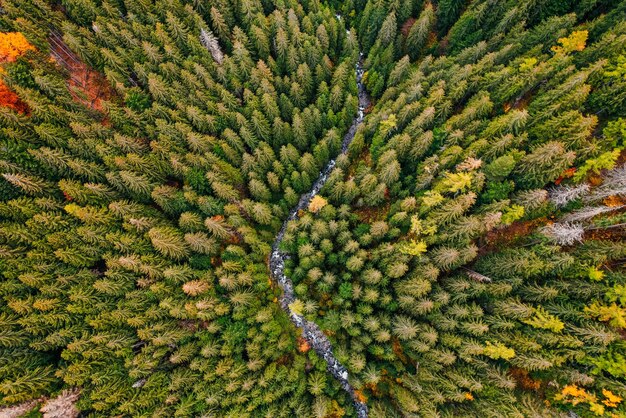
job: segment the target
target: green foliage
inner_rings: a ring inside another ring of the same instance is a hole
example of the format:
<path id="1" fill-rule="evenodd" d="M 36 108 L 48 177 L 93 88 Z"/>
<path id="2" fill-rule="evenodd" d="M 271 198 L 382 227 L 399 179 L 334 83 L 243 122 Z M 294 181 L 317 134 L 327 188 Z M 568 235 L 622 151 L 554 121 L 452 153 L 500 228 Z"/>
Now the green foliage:
<path id="1" fill-rule="evenodd" d="M 509 195 L 515 188 L 515 184 L 511 181 L 506 181 L 504 182 L 492 182 L 488 183 L 487 188 L 481 195 L 481 199 L 486 203 L 490 203 L 494 201 L 498 201 L 506 199 Z"/>
<path id="2" fill-rule="evenodd" d="M 32 68 L 28 60 L 23 57 L 19 57 L 15 62 L 5 66 L 4 68 L 6 72 L 6 78 L 12 82 L 20 86 L 27 88 L 35 88 L 36 86 L 35 80 L 32 74 Z"/>
<path id="3" fill-rule="evenodd" d="M 3 31 L 22 31 L 38 48 L 2 66 L 5 84 L 29 109 L 21 113 L 0 107 L 0 404 L 4 406 L 55 395 L 64 389 L 80 387 L 79 413 L 91 416 L 356 416 L 351 399 L 279 307 L 279 290 L 268 270 L 268 257 L 281 225 L 332 158 L 336 163 L 321 191 L 284 228 L 285 273 L 295 284 L 290 311 L 316 321 L 374 416 L 555 416 L 558 408 L 584 414 L 622 414 L 625 378 L 620 332 L 626 327 L 624 265 L 621 153 L 625 136 L 624 2 L 548 0 L 534 3 L 486 0 L 303 2 L 168 2 L 65 0 L 60 2 L 3 0 Z M 363 51 L 363 84 L 373 100 L 363 121 L 350 128 L 359 110 L 354 66 Z M 357 130 L 349 153 L 337 157 L 348 129 Z M 539 399 L 531 388 L 540 388 L 550 405 Z M 592 173 L 592 183 L 575 187 Z"/>
<path id="4" fill-rule="evenodd" d="M 608 351 L 597 357 L 590 356 L 587 361 L 595 367 L 593 374 L 601 374 L 602 372 L 606 372 L 615 377 L 622 378 L 626 377 L 626 356 L 624 356 L 624 344 L 619 342 L 611 345 Z"/>
<path id="5" fill-rule="evenodd" d="M 397 119 L 395 114 L 391 114 L 384 120 L 380 122 L 379 131 L 382 136 L 385 137 L 397 126 Z"/>
<path id="6" fill-rule="evenodd" d="M 515 353 L 514 349 L 506 347 L 505 345 L 499 342 L 493 343 L 487 341 L 485 346 L 483 349 L 483 354 L 486 356 L 495 360 L 500 359 L 509 360 L 515 357 L 516 353 Z"/>
<path id="7" fill-rule="evenodd" d="M 626 86 L 626 80 L 625 76 L 626 72 L 626 57 L 621 50 L 620 55 L 614 56 L 605 63 L 603 70 L 599 76 L 593 79 L 594 87 L 589 100 L 590 107 L 596 111 L 604 112 L 612 116 L 626 116 L 626 112 L 624 109 L 624 103 L 626 103 L 626 95 L 624 87 Z"/>
<path id="8" fill-rule="evenodd" d="M 511 172 L 515 166 L 516 162 L 515 158 L 511 155 L 507 154 L 496 159 L 487 165 L 484 170 L 485 174 L 489 180 L 500 181 L 504 180 Z"/>
<path id="9" fill-rule="evenodd" d="M 63 387 L 81 386 L 80 407 L 86 414 L 194 416 L 214 410 L 225 416 L 268 414 L 275 416 L 300 416 L 323 394 L 352 414 L 351 407 L 334 379 L 324 383 L 325 372 L 308 379 L 307 360 L 319 365 L 316 355 L 293 354 L 296 336 L 283 312 L 272 308 L 275 291 L 268 285 L 266 261 L 277 219 L 285 216 L 294 189 L 307 190 L 322 166 L 337 152 L 341 136 L 355 115 L 354 56 L 343 27 L 327 8 L 246 3 L 233 7 L 223 2 L 207 9 L 175 2 L 167 5 L 125 4 L 67 0 L 55 12 L 44 2 L 3 2 L 6 23 L 50 42 L 60 68 L 50 63 L 48 51 L 33 53 L 4 67 L 7 83 L 27 102 L 30 114 L 19 115 L 7 109 L 0 112 L 2 173 L 0 273 L 3 299 L 0 310 L 0 356 L 14 366 L 12 371 L 0 365 L 2 405 L 53 394 Z M 326 91 L 331 103 L 318 107 L 314 99 Z M 11 230 L 26 228 L 32 232 L 19 240 Z M 308 382 L 316 381 L 314 393 L 305 392 Z M 296 155 L 281 146 L 293 143 Z M 326 117 L 330 105 L 338 116 Z M 252 389 L 264 385 L 263 394 Z M 60 35 L 50 37 L 49 27 Z M 43 264 L 50 268 L 35 274 Z"/>
<path id="10" fill-rule="evenodd" d="M 351 284 L 347 282 L 343 282 L 339 287 L 339 294 L 342 298 L 346 299 L 350 299 L 352 296 L 353 289 Z"/>
<path id="11" fill-rule="evenodd" d="M 125 94 L 125 102 L 126 106 L 135 111 L 141 112 L 147 109 L 151 106 L 151 102 L 150 97 L 146 94 L 139 88 L 130 88 Z"/>
<path id="12" fill-rule="evenodd" d="M 617 148 L 612 151 L 604 153 L 595 158 L 587 160 L 582 166 L 578 168 L 573 178 L 575 181 L 579 181 L 585 178 L 589 173 L 599 174 L 601 170 L 614 168 L 622 150 Z"/>
<path id="13" fill-rule="evenodd" d="M 611 147 L 622 145 L 626 142 L 626 119 L 622 118 L 617 119 L 617 120 L 609 122 L 603 131 L 607 141 Z"/>
<path id="14" fill-rule="evenodd" d="M 502 224 L 509 225 L 515 221 L 522 218 L 524 216 L 525 210 L 523 206 L 517 205 L 512 205 L 511 207 L 506 209 L 502 215 L 501 220 Z"/>

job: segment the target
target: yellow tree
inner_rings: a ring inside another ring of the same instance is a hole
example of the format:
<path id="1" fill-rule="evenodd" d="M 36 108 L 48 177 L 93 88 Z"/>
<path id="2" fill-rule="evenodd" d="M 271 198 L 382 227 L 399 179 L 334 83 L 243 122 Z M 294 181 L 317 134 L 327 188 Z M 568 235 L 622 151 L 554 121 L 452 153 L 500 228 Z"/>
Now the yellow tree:
<path id="1" fill-rule="evenodd" d="M 6 33 L 0 33 L 0 61 L 4 61 L 13 62 L 22 54 L 29 50 L 35 50 L 35 47 L 31 45 L 21 32 L 8 32 Z"/>
<path id="2" fill-rule="evenodd" d="M 308 208 L 310 212 L 317 213 L 325 206 L 327 205 L 327 200 L 322 197 L 318 195 L 315 195 L 311 200 Z"/>

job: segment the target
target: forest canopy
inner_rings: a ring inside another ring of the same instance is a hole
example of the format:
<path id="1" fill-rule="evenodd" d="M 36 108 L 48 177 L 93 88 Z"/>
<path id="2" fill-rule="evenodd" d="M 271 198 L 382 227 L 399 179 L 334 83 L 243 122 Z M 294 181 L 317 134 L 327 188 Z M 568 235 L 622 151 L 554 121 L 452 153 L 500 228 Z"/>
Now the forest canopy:
<path id="1" fill-rule="evenodd" d="M 1 0 L 0 17 L 0 417 L 11 417 L 599 417 L 626 417 L 626 2 L 612 0 L 345 0 L 209 0 Z"/>

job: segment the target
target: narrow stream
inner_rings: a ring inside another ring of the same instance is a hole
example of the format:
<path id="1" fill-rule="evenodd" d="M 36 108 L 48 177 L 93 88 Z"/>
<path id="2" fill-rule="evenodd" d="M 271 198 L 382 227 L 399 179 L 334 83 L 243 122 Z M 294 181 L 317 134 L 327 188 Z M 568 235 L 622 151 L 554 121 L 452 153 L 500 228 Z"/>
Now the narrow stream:
<path id="1" fill-rule="evenodd" d="M 297 218 L 298 211 L 306 209 L 311 199 L 321 190 L 335 166 L 336 160 L 332 159 L 322 171 L 309 192 L 302 195 L 298 203 L 292 210 L 279 231 L 273 244 L 269 262 L 272 279 L 280 286 L 283 292 L 279 299 L 282 309 L 287 313 L 294 324 L 302 330 L 302 336 L 316 352 L 320 356 L 326 361 L 328 370 L 339 382 L 342 387 L 352 398 L 358 418 L 368 418 L 368 409 L 366 404 L 359 400 L 354 389 L 349 382 L 347 369 L 334 356 L 331 343 L 316 323 L 309 321 L 302 316 L 291 311 L 288 305 L 295 301 L 294 287 L 290 278 L 285 275 L 284 270 L 285 260 L 290 256 L 278 249 L 284 237 L 288 222 Z M 362 82 L 363 71 L 362 66 L 362 53 L 355 69 L 358 91 L 358 98 L 359 106 L 358 113 L 343 140 L 340 154 L 345 154 L 356 133 L 358 126 L 364 121 L 364 112 L 370 101 Z"/>

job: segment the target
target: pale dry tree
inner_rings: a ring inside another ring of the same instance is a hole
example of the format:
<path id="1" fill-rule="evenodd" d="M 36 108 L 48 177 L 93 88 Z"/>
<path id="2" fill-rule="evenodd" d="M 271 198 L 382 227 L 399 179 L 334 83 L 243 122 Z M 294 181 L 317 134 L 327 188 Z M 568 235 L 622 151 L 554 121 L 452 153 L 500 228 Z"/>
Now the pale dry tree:
<path id="1" fill-rule="evenodd" d="M 193 251 L 203 254 L 209 254 L 219 249 L 219 244 L 216 239 L 212 237 L 208 237 L 208 235 L 202 232 L 186 233 L 184 239 L 185 241 Z"/>
<path id="2" fill-rule="evenodd" d="M 473 270 L 467 268 L 463 268 L 463 269 L 466 273 L 468 277 L 477 282 L 482 283 L 488 283 L 492 282 L 492 279 L 487 276 L 484 275 Z"/>
<path id="3" fill-rule="evenodd" d="M 255 296 L 253 292 L 249 289 L 239 289 L 238 291 L 232 292 L 229 298 L 231 303 L 236 306 L 248 306 L 254 302 Z"/>
<path id="4" fill-rule="evenodd" d="M 460 163 L 456 166 L 456 170 L 459 171 L 473 171 L 481 167 L 482 165 L 482 160 L 473 158 L 474 157 L 468 157 L 461 163 Z"/>
<path id="5" fill-rule="evenodd" d="M 182 289 L 185 294 L 192 296 L 196 296 L 209 290 L 211 286 L 208 282 L 200 280 L 193 280 L 187 282 L 183 284 Z"/>
<path id="6" fill-rule="evenodd" d="M 385 235 L 388 232 L 389 228 L 386 222 L 384 221 L 376 221 L 378 222 L 374 222 L 371 226 L 371 231 L 372 236 L 377 237 L 381 237 Z"/>
<path id="7" fill-rule="evenodd" d="M 26 175 L 18 173 L 13 174 L 11 173 L 3 173 L 2 176 L 6 181 L 19 188 L 26 193 L 32 195 L 37 195 L 43 192 L 46 188 L 46 183 L 42 180 L 36 177 Z"/>
<path id="8" fill-rule="evenodd" d="M 500 224 L 502 216 L 502 212 L 498 211 L 496 212 L 490 212 L 484 215 L 483 219 L 483 226 L 485 231 L 490 231 Z"/>
<path id="9" fill-rule="evenodd" d="M 604 182 L 605 185 L 622 186 L 626 186 L 626 164 L 621 166 L 613 169 L 607 172 Z"/>
<path id="10" fill-rule="evenodd" d="M 602 185 L 595 188 L 592 192 L 586 199 L 588 201 L 598 201 L 614 195 L 626 195 L 626 165 L 623 165 L 608 172 L 605 176 Z"/>
<path id="11" fill-rule="evenodd" d="M 613 196 L 621 195 L 624 196 L 626 195 L 626 185 L 615 187 L 601 187 L 597 188 L 588 196 L 587 201 L 597 201 Z"/>
<path id="12" fill-rule="evenodd" d="M 395 318 L 393 326 L 393 333 L 401 340 L 409 340 L 415 338 L 419 331 L 419 326 L 414 320 L 407 316 L 399 316 Z"/>
<path id="13" fill-rule="evenodd" d="M 204 224 L 205 228 L 215 237 L 219 239 L 227 239 L 232 235 L 226 224 L 222 216 L 214 216 L 205 219 Z"/>
<path id="14" fill-rule="evenodd" d="M 210 52 L 214 60 L 219 64 L 221 64 L 224 58 L 224 55 L 219 45 L 218 39 L 215 36 L 210 30 L 201 29 L 200 36 L 200 41 L 203 46 Z"/>
<path id="15" fill-rule="evenodd" d="M 527 210 L 533 210 L 539 208 L 542 204 L 548 200 L 549 194 L 547 190 L 541 189 L 531 189 L 519 193 L 514 200 L 514 203 L 518 204 L 522 206 Z"/>
<path id="16" fill-rule="evenodd" d="M 329 408 L 330 403 L 328 398 L 321 396 L 317 396 L 313 404 L 312 413 L 313 418 L 322 418 L 327 416 Z"/>
<path id="17" fill-rule="evenodd" d="M 585 196 L 589 193 L 591 187 L 587 184 L 583 184 L 576 186 L 565 186 L 555 187 L 548 190 L 549 196 L 550 201 L 558 207 L 566 206 L 569 202 L 576 200 Z"/>
<path id="18" fill-rule="evenodd" d="M 140 388 L 144 386 L 147 381 L 147 379 L 143 378 L 138 380 L 131 386 L 134 388 Z"/>
<path id="19" fill-rule="evenodd" d="M 582 242 L 583 239 L 584 229 L 580 224 L 570 223 L 564 222 L 566 223 L 554 223 L 546 226 L 541 229 L 541 233 L 559 245 L 563 245 L 567 246 L 572 245 L 577 242 Z"/>
<path id="20" fill-rule="evenodd" d="M 431 255 L 433 260 L 437 266 L 444 270 L 449 270 L 453 266 L 458 263 L 461 255 L 458 249 L 453 247 L 440 247 L 434 250 L 433 250 Z"/>
<path id="21" fill-rule="evenodd" d="M 70 390 L 65 390 L 55 398 L 46 401 L 40 410 L 43 414 L 43 418 L 77 418 L 79 415 L 79 411 L 75 404 L 79 397 L 79 389 L 72 389 Z"/>
<path id="22" fill-rule="evenodd" d="M 29 412 L 33 410 L 34 407 L 38 404 L 39 400 L 30 400 L 17 405 L 12 406 L 8 407 L 0 408 L 0 418 L 16 418 L 24 416 Z"/>
<path id="23" fill-rule="evenodd" d="M 587 207 L 574 211 L 568 214 L 562 218 L 563 221 L 568 222 L 577 222 L 587 220 L 601 214 L 614 211 L 619 210 L 625 207 L 624 205 L 610 207 L 610 206 Z"/>

